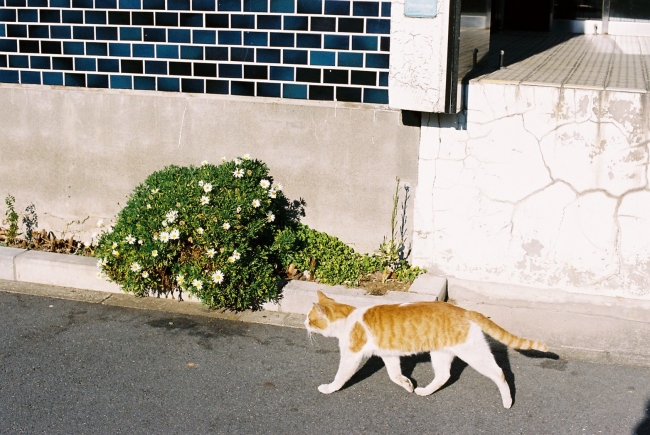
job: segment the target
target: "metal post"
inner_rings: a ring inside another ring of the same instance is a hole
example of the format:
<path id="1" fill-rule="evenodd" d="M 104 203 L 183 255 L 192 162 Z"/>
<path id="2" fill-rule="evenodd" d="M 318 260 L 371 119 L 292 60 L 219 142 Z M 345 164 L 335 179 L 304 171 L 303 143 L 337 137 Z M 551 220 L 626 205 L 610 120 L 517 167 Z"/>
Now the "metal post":
<path id="1" fill-rule="evenodd" d="M 504 68 L 504 50 L 501 50 L 500 53 L 499 68 L 502 69 Z"/>
<path id="2" fill-rule="evenodd" d="M 603 0 L 602 19 L 602 26 L 601 33 L 605 35 L 608 34 L 608 30 L 610 14 L 610 0 Z"/>

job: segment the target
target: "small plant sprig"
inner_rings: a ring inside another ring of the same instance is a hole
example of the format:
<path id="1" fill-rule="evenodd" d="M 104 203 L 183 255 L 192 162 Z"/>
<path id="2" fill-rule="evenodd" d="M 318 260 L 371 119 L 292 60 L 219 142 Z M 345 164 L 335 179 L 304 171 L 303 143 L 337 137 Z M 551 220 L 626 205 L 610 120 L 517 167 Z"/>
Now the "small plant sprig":
<path id="1" fill-rule="evenodd" d="M 25 226 L 25 238 L 27 243 L 30 244 L 33 242 L 33 234 L 34 230 L 38 228 L 38 217 L 35 211 L 35 206 L 32 202 L 25 210 L 25 215 L 23 215 L 22 222 Z"/>
<path id="2" fill-rule="evenodd" d="M 10 225 L 9 226 L 6 236 L 7 244 L 14 244 L 19 234 L 18 231 L 18 220 L 19 216 L 15 210 L 15 197 L 8 195 L 5 199 L 5 203 L 7 207 L 5 214 L 6 218 L 6 222 Z"/>

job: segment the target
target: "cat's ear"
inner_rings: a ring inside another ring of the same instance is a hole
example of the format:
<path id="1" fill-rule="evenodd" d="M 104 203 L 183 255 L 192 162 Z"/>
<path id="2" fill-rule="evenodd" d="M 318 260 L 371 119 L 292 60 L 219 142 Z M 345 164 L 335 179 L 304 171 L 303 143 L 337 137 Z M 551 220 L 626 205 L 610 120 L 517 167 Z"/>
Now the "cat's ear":
<path id="1" fill-rule="evenodd" d="M 332 299 L 328 297 L 322 292 L 323 291 L 317 290 L 318 301 L 321 302 L 329 300 L 331 300 Z"/>

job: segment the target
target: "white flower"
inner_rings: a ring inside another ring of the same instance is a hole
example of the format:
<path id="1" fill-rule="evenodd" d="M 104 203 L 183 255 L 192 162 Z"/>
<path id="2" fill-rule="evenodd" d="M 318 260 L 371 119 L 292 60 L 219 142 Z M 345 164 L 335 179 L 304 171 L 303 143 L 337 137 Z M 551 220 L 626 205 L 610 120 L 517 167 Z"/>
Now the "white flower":
<path id="1" fill-rule="evenodd" d="M 176 280 L 179 285 L 185 284 L 184 283 L 184 276 L 179 274 L 178 276 L 177 274 Z"/>
<path id="2" fill-rule="evenodd" d="M 152 207 L 151 204 L 146 204 L 146 208 L 149 209 L 153 208 Z"/>
<path id="3" fill-rule="evenodd" d="M 224 222 L 224 224 L 222 226 L 223 229 L 226 230 L 230 229 L 231 226 L 230 225 L 228 222 Z"/>
<path id="4" fill-rule="evenodd" d="M 101 227 L 104 226 L 104 223 L 102 219 L 99 219 L 97 223 L 97 227 Z"/>
<path id="5" fill-rule="evenodd" d="M 139 239 L 138 242 L 139 245 L 142 245 L 143 244 L 143 240 Z"/>
<path id="6" fill-rule="evenodd" d="M 166 215 L 167 222 L 172 223 L 174 222 L 178 215 L 178 211 L 174 210 L 170 210 Z"/>
<path id="7" fill-rule="evenodd" d="M 213 248 L 207 250 L 207 255 L 209 258 L 213 258 L 216 253 L 216 252 Z"/>
<path id="8" fill-rule="evenodd" d="M 275 217 L 273 213 L 269 212 L 267 214 L 267 221 L 269 222 L 273 222 L 275 219 Z"/>
<path id="9" fill-rule="evenodd" d="M 252 202 L 253 207 L 256 208 L 260 207 L 261 204 L 259 199 L 254 199 Z"/>
<path id="10" fill-rule="evenodd" d="M 205 183 L 203 187 L 203 190 L 207 193 L 211 191 L 212 189 L 212 185 L 209 183 Z"/>
<path id="11" fill-rule="evenodd" d="M 202 281 L 198 280 L 199 279 L 195 279 L 192 281 L 192 285 L 198 290 L 200 290 L 202 287 Z"/>
<path id="12" fill-rule="evenodd" d="M 270 186 L 270 182 L 268 180 L 264 179 L 260 181 L 260 186 L 265 189 L 266 189 Z"/>
<path id="13" fill-rule="evenodd" d="M 169 237 L 172 240 L 178 240 L 180 236 L 180 233 L 178 229 L 174 229 L 170 232 Z"/>
<path id="14" fill-rule="evenodd" d="M 144 278 L 148 278 L 149 274 L 147 271 L 143 271 L 142 273 L 142 277 Z"/>
<path id="15" fill-rule="evenodd" d="M 276 190 L 272 189 L 270 189 L 269 192 L 269 197 L 272 198 L 276 198 Z"/>
<path id="16" fill-rule="evenodd" d="M 170 235 L 168 232 L 161 232 L 159 236 L 160 241 L 164 242 L 162 243 L 166 243 L 169 241 Z"/>
<path id="17" fill-rule="evenodd" d="M 157 257 L 158 255 L 158 251 L 156 250 L 152 250 L 151 254 L 153 258 L 154 257 Z"/>
<path id="18" fill-rule="evenodd" d="M 154 234 L 153 239 L 155 240 L 159 240 L 159 236 L 156 234 Z"/>
<path id="19" fill-rule="evenodd" d="M 203 205 L 207 205 L 209 202 L 209 197 L 205 196 L 202 196 L 200 202 Z"/>
<path id="20" fill-rule="evenodd" d="M 241 211 L 241 206 L 238 206 L 236 210 L 237 213 L 240 213 Z"/>
<path id="21" fill-rule="evenodd" d="M 96 278 L 102 278 L 102 272 L 97 272 L 96 276 L 98 277 Z"/>
<path id="22" fill-rule="evenodd" d="M 223 274 L 219 269 L 212 274 L 212 279 L 215 283 L 219 284 L 223 282 L 224 276 Z"/>
<path id="23" fill-rule="evenodd" d="M 112 248 L 115 249 L 119 246 L 118 245 L 117 242 L 113 242 L 112 244 Z"/>
<path id="24" fill-rule="evenodd" d="M 204 184 L 204 181 L 202 180 L 201 179 L 198 183 L 198 184 L 201 188 Z"/>
<path id="25" fill-rule="evenodd" d="M 242 163 L 242 162 L 239 158 L 235 158 L 234 161 L 235 164 L 238 165 Z"/>
<path id="26" fill-rule="evenodd" d="M 227 261 L 231 263 L 233 263 L 235 261 L 234 257 L 230 256 L 232 257 L 229 257 Z"/>
<path id="27" fill-rule="evenodd" d="M 234 260 L 239 260 L 241 257 L 240 252 L 239 254 L 237 250 L 234 250 L 233 253 L 232 258 L 234 258 Z"/>
<path id="28" fill-rule="evenodd" d="M 244 154 L 243 159 L 246 160 L 250 160 L 250 154 Z"/>
<path id="29" fill-rule="evenodd" d="M 103 266 L 103 261 L 102 259 L 98 259 L 96 265 L 97 263 L 97 267 L 99 267 L 99 268 Z"/>
<path id="30" fill-rule="evenodd" d="M 244 173 L 243 169 L 238 169 L 233 172 L 233 176 L 236 178 L 242 178 L 244 174 Z"/>
<path id="31" fill-rule="evenodd" d="M 205 160 L 201 162 L 201 166 L 206 166 L 208 164 L 207 160 Z"/>
<path id="32" fill-rule="evenodd" d="M 196 229 L 198 230 L 196 230 L 199 235 L 202 235 L 204 233 L 204 229 L 200 227 L 198 228 Z"/>
<path id="33" fill-rule="evenodd" d="M 120 254 L 119 253 L 117 250 L 113 250 L 112 253 L 113 256 L 118 257 L 119 257 Z"/>
<path id="34" fill-rule="evenodd" d="M 281 191 L 283 188 L 282 184 L 278 182 L 277 182 L 273 184 L 273 189 L 277 191 Z"/>
<path id="35" fill-rule="evenodd" d="M 159 190 L 157 187 L 156 189 L 152 189 L 151 192 L 153 194 L 155 194 L 159 192 Z"/>
<path id="36" fill-rule="evenodd" d="M 131 271 L 136 272 L 138 272 L 141 268 L 141 267 L 137 262 L 133 262 L 130 267 Z"/>
<path id="37" fill-rule="evenodd" d="M 168 225 L 168 224 L 166 220 L 164 220 L 163 222 L 162 220 L 162 225 L 163 227 L 167 227 Z"/>

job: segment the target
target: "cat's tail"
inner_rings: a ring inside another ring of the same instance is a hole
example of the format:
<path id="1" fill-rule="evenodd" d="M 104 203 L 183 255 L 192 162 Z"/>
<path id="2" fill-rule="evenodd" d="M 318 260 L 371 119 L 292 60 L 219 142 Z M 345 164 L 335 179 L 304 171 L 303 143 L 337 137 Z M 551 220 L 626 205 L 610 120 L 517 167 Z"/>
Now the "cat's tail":
<path id="1" fill-rule="evenodd" d="M 548 350 L 547 346 L 540 342 L 519 337 L 507 331 L 482 314 L 474 311 L 467 311 L 467 317 L 474 322 L 487 334 L 498 341 L 512 348 L 524 350 L 532 349 L 545 352 Z"/>

